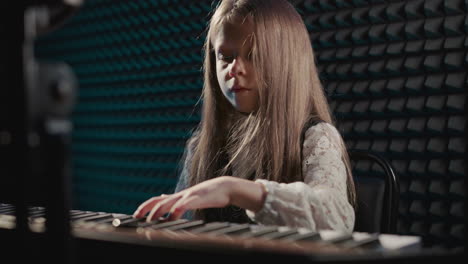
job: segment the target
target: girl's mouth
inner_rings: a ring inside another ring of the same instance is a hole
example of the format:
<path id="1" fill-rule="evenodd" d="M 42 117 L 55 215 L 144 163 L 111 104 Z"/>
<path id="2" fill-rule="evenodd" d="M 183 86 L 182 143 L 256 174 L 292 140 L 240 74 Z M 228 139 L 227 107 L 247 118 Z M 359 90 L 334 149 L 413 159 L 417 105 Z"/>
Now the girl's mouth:
<path id="1" fill-rule="evenodd" d="M 234 86 L 231 89 L 230 87 L 230 91 L 235 93 L 249 91 L 252 89 L 248 89 L 241 86 L 236 86 L 238 85 Z"/>

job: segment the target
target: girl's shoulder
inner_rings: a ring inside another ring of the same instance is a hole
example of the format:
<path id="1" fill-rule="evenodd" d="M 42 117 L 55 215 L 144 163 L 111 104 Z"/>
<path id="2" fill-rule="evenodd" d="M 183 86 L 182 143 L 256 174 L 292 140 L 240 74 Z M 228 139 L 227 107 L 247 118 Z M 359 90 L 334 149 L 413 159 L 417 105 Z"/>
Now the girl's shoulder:
<path id="1" fill-rule="evenodd" d="M 324 121 L 319 120 L 317 121 L 310 121 L 304 126 L 302 138 L 303 138 L 303 141 L 310 138 L 317 137 L 325 136 L 338 140 L 342 137 L 341 136 L 338 130 L 334 125 Z"/>

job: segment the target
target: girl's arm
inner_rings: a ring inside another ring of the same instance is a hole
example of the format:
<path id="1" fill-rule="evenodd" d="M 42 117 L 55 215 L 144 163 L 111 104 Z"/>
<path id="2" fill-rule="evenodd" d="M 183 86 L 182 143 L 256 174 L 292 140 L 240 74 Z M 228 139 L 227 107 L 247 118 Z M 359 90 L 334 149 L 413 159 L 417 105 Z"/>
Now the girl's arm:
<path id="1" fill-rule="evenodd" d="M 208 208 L 221 208 L 229 205 L 233 205 L 250 210 L 254 212 L 260 210 L 263 205 L 266 194 L 265 190 L 262 184 L 229 176 L 224 176 L 211 179 L 176 193 L 169 195 L 162 195 L 153 197 L 142 203 L 134 213 L 134 218 L 140 218 L 148 214 L 147 219 L 148 222 L 158 219 L 170 211 L 170 220 L 174 220 L 180 218 L 183 214 L 189 210 Z"/>
<path id="2" fill-rule="evenodd" d="M 338 131 L 332 126 L 324 122 L 308 129 L 305 136 L 303 155 L 304 156 L 303 173 L 306 181 L 287 184 L 264 180 L 250 181 L 229 176 L 224 176 L 212 179 L 170 195 L 156 196 L 146 201 L 135 211 L 134 216 L 138 218 L 143 217 L 148 213 L 147 221 L 155 220 L 170 211 L 170 220 L 178 219 L 189 210 L 207 208 L 219 208 L 232 205 L 247 209 L 248 216 L 259 224 L 272 225 L 283 225 L 295 227 L 305 227 L 313 230 L 330 229 L 352 231 L 354 224 L 354 210 L 348 201 L 346 183 L 347 176 L 344 164 L 341 159 L 340 138 Z"/>
<path id="3" fill-rule="evenodd" d="M 226 176 L 227 180 L 231 181 L 230 188 L 231 186 L 230 195 L 230 204 L 255 212 L 261 210 L 264 204 L 267 195 L 267 191 L 265 187 L 262 183 L 258 182 L 253 182 L 249 180 L 242 179 L 231 177 Z"/>
<path id="4" fill-rule="evenodd" d="M 354 209 L 349 202 L 347 196 L 347 175 L 344 163 L 341 157 L 342 151 L 340 146 L 341 137 L 335 127 L 326 123 L 321 123 L 310 128 L 306 131 L 303 149 L 303 168 L 304 182 L 297 182 L 286 184 L 263 180 L 257 180 L 257 182 L 264 184 L 268 190 L 268 194 L 261 210 L 256 212 L 248 210 L 247 214 L 250 218 L 258 223 L 268 225 L 284 225 L 296 227 L 303 227 L 315 230 L 328 229 L 348 231 L 353 231 L 355 217 Z"/>

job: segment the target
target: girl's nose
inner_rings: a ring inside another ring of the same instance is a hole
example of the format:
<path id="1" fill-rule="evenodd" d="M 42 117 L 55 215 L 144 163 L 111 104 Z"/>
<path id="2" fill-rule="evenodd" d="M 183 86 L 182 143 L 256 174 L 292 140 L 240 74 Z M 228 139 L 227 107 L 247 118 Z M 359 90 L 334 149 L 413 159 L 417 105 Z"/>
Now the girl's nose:
<path id="1" fill-rule="evenodd" d="M 244 66 L 242 62 L 243 61 L 238 58 L 235 58 L 232 62 L 231 67 L 228 73 L 229 76 L 232 77 L 233 77 L 245 74 L 245 71 Z"/>

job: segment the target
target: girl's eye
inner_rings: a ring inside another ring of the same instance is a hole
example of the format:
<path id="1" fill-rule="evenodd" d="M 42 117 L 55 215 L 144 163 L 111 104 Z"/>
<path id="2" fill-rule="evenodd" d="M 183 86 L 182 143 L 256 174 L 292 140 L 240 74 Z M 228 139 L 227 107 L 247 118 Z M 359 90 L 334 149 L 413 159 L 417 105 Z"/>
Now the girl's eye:
<path id="1" fill-rule="evenodd" d="M 221 53 L 218 53 L 218 60 L 222 60 L 222 61 L 230 63 L 231 62 L 232 62 L 235 57 L 236 56 L 226 56 Z"/>

